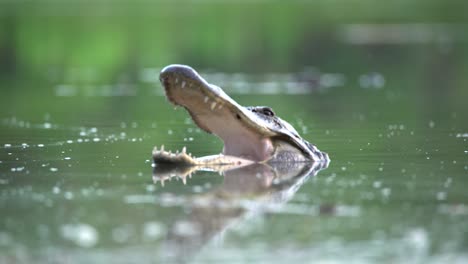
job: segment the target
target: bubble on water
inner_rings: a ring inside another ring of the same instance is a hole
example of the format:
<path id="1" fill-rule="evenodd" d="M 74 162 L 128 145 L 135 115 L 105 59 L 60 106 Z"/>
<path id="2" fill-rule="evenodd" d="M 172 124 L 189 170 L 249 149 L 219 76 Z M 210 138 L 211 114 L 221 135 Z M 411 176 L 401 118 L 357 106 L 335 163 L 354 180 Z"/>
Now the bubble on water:
<path id="1" fill-rule="evenodd" d="M 198 193 L 202 192 L 203 190 L 203 188 L 201 186 L 197 185 L 196 185 L 192 187 L 193 192 Z"/>
<path id="2" fill-rule="evenodd" d="M 416 228 L 412 230 L 409 230 L 405 236 L 404 240 L 415 250 L 422 252 L 423 252 L 427 251 L 430 243 L 428 234 L 426 230 L 422 228 Z"/>
<path id="3" fill-rule="evenodd" d="M 30 146 L 26 143 L 23 143 L 21 144 L 22 148 L 26 148 Z"/>
<path id="4" fill-rule="evenodd" d="M 173 133 L 174 132 L 170 129 L 167 131 L 168 135 L 172 135 Z"/>
<path id="5" fill-rule="evenodd" d="M 160 238 L 164 236 L 166 232 L 166 228 L 161 223 L 152 221 L 154 222 L 148 222 L 144 223 L 143 229 L 142 231 L 142 235 L 145 240 L 155 240 Z"/>
<path id="6" fill-rule="evenodd" d="M 452 178 L 450 177 L 448 178 L 447 178 L 444 184 L 444 187 L 447 188 L 451 185 L 452 182 Z"/>
<path id="7" fill-rule="evenodd" d="M 446 200 L 447 196 L 447 193 L 445 192 L 438 192 L 436 196 L 437 200 L 441 201 Z"/>
<path id="8" fill-rule="evenodd" d="M 373 187 L 376 188 L 380 188 L 382 186 L 382 182 L 380 181 L 376 181 L 373 183 Z"/>
<path id="9" fill-rule="evenodd" d="M 51 123 L 50 123 L 47 122 L 43 124 L 43 127 L 46 129 L 50 129 L 52 127 Z"/>
<path id="10" fill-rule="evenodd" d="M 59 169 L 55 167 L 51 167 L 49 170 L 52 172 L 57 172 L 58 170 Z"/>
<path id="11" fill-rule="evenodd" d="M 374 72 L 372 73 L 364 74 L 359 77 L 359 85 L 363 88 L 379 89 L 384 87 L 385 83 L 385 79 L 382 74 Z"/>
<path id="12" fill-rule="evenodd" d="M 60 230 L 62 237 L 67 240 L 74 242 L 77 246 L 88 248 L 95 246 L 99 240 L 99 236 L 97 230 L 93 226 L 86 224 L 80 223 L 78 224 L 71 224 L 63 225 Z"/>
<path id="13" fill-rule="evenodd" d="M 67 140 L 66 143 L 71 144 L 73 143 L 73 140 Z"/>
<path id="14" fill-rule="evenodd" d="M 5 144 L 4 145 L 5 148 L 9 148 L 13 145 L 7 143 Z"/>
<path id="15" fill-rule="evenodd" d="M 346 171 L 348 169 L 344 166 L 342 167 L 341 168 L 342 171 Z"/>
<path id="16" fill-rule="evenodd" d="M 148 192 L 152 192 L 155 191 L 155 186 L 152 184 L 148 184 L 146 187 L 146 191 Z"/>
<path id="17" fill-rule="evenodd" d="M 70 200 L 72 200 L 74 198 L 74 194 L 72 192 L 68 191 L 64 193 L 64 195 L 65 199 Z"/>
<path id="18" fill-rule="evenodd" d="M 190 221 L 182 221 L 182 220 L 176 222 L 173 229 L 175 235 L 186 237 L 199 235 L 201 231 L 199 226 L 195 223 Z"/>
<path id="19" fill-rule="evenodd" d="M 94 139 L 93 137 L 93 142 L 97 142 L 101 141 L 101 139 L 96 137 Z"/>
<path id="20" fill-rule="evenodd" d="M 44 144 L 37 144 L 37 147 L 41 147 L 40 148 L 44 147 Z"/>
<path id="21" fill-rule="evenodd" d="M 64 160 L 71 160 L 71 157 L 64 157 Z"/>
<path id="22" fill-rule="evenodd" d="M 95 127 L 92 127 L 92 129 L 91 127 L 89 131 L 92 133 L 95 133 L 99 130 Z"/>
<path id="23" fill-rule="evenodd" d="M 435 122 L 431 120 L 428 125 L 429 125 L 430 128 L 434 128 L 435 126 Z"/>
<path id="24" fill-rule="evenodd" d="M 87 136 L 86 132 L 84 131 L 80 131 L 79 135 L 82 136 Z"/>
<path id="25" fill-rule="evenodd" d="M 54 194 L 58 194 L 62 191 L 61 190 L 58 186 L 54 186 L 52 189 L 52 191 Z"/>
<path id="26" fill-rule="evenodd" d="M 382 192 L 381 190 L 383 196 L 386 198 L 387 198 L 389 197 L 391 193 L 391 189 L 389 188 L 384 188 L 383 190 L 382 188 Z"/>

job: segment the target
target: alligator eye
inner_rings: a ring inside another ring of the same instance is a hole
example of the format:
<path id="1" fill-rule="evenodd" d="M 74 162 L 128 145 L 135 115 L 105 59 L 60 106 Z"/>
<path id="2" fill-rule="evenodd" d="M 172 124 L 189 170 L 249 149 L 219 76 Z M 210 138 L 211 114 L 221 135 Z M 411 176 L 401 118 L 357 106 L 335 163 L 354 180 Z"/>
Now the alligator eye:
<path id="1" fill-rule="evenodd" d="M 263 107 L 261 110 L 262 114 L 266 115 L 267 116 L 271 116 L 271 117 L 275 116 L 275 113 L 274 113 L 272 108 L 268 107 Z"/>

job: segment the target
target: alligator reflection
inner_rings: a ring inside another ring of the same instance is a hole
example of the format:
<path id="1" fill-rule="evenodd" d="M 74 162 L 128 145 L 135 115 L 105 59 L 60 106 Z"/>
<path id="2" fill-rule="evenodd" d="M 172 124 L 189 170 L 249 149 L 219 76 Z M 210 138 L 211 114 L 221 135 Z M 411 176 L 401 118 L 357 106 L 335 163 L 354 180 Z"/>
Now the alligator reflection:
<path id="1" fill-rule="evenodd" d="M 178 176 L 186 183 L 187 177 L 191 177 L 192 173 L 201 170 L 217 171 L 225 177 L 221 186 L 214 190 L 190 198 L 189 212 L 185 219 L 176 220 L 169 229 L 166 241 L 166 252 L 172 257 L 182 260 L 189 258 L 211 239 L 222 233 L 231 225 L 248 216 L 257 215 L 263 211 L 288 201 L 305 181 L 311 176 L 315 176 L 319 171 L 326 168 L 328 164 L 320 163 L 284 163 L 262 164 L 256 163 L 241 167 L 236 167 L 231 165 L 207 167 L 187 166 L 177 166 L 169 164 L 157 164 L 153 171 L 153 178 L 155 182 L 160 181 L 164 186 L 164 181 Z"/>

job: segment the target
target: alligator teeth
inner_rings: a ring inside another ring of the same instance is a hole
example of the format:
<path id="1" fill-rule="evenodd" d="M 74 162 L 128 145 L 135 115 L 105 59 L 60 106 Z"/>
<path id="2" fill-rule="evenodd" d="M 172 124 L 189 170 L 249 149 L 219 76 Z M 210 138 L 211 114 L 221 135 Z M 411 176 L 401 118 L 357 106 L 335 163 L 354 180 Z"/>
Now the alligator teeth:
<path id="1" fill-rule="evenodd" d="M 211 106 L 211 110 L 214 110 L 216 106 L 216 102 L 212 102 Z"/>
<path id="2" fill-rule="evenodd" d="M 160 151 L 163 152 L 164 152 L 164 145 L 161 145 L 161 147 Z"/>
<path id="3" fill-rule="evenodd" d="M 208 96 L 205 96 L 204 98 L 204 102 L 207 103 L 209 99 Z"/>
<path id="4" fill-rule="evenodd" d="M 175 84 L 177 84 L 179 80 L 177 79 L 179 78 L 175 78 Z"/>
<path id="5" fill-rule="evenodd" d="M 182 153 L 185 154 L 186 153 L 186 149 L 185 145 L 182 149 Z"/>
<path id="6" fill-rule="evenodd" d="M 181 86 L 181 88 L 184 88 L 186 84 L 186 82 L 184 81 L 182 81 Z"/>

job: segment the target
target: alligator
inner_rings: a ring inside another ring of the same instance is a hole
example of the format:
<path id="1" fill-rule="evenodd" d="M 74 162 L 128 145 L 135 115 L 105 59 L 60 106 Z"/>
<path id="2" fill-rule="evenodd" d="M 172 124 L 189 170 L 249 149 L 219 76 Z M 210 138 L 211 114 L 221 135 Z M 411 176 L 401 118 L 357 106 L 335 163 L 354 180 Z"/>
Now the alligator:
<path id="1" fill-rule="evenodd" d="M 224 142 L 224 147 L 221 154 L 196 158 L 188 154 L 185 147 L 179 152 L 174 153 L 165 150 L 163 145 L 159 149 L 155 147 L 153 151 L 153 159 L 155 164 L 190 165 L 198 166 L 207 165 L 227 165 L 227 164 L 244 166 L 254 163 L 290 163 L 305 162 L 324 163 L 328 166 L 330 160 L 327 153 L 321 151 L 300 136 L 293 126 L 276 115 L 272 108 L 265 106 L 257 106 L 243 107 L 226 94 L 220 87 L 209 83 L 204 79 L 191 67 L 184 65 L 173 64 L 162 69 L 159 77 L 167 98 L 174 105 L 181 106 L 187 110 L 195 124 L 204 131 L 214 134 Z"/>

